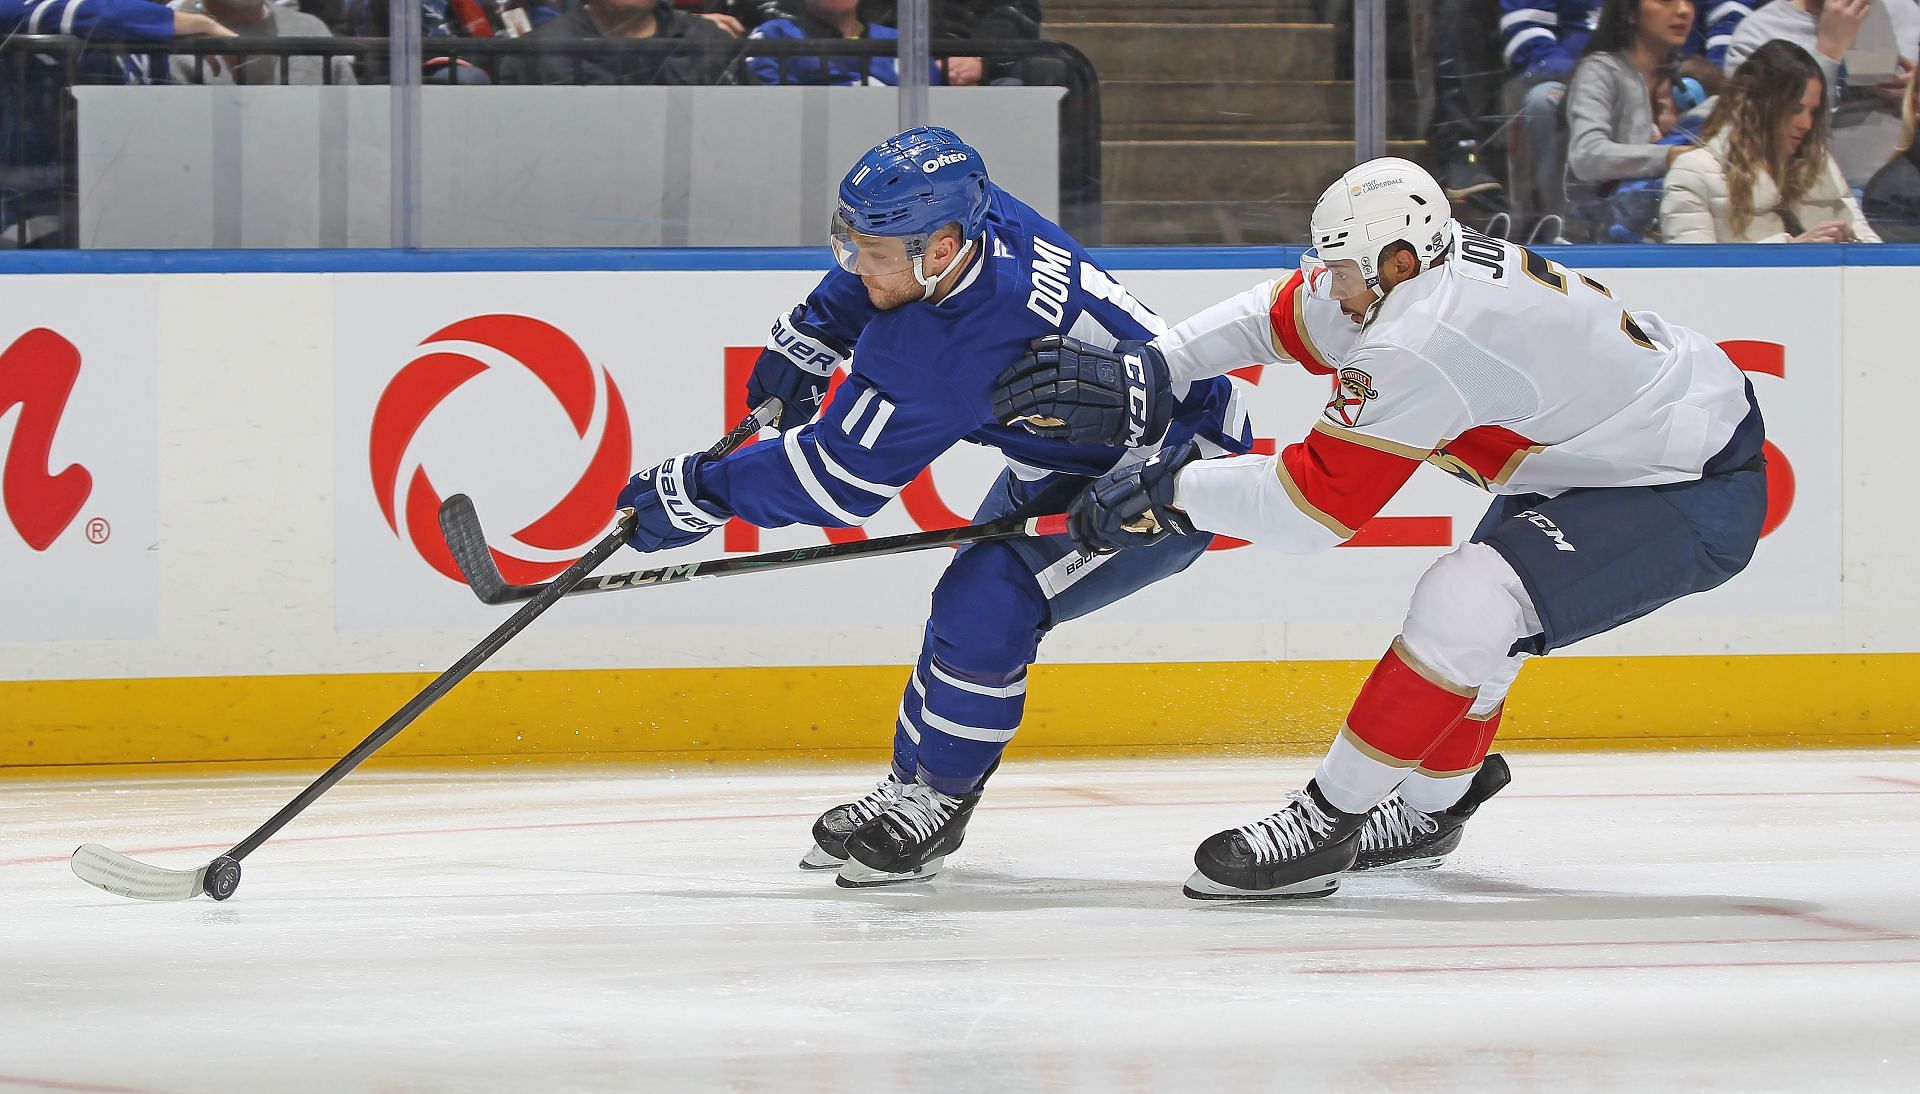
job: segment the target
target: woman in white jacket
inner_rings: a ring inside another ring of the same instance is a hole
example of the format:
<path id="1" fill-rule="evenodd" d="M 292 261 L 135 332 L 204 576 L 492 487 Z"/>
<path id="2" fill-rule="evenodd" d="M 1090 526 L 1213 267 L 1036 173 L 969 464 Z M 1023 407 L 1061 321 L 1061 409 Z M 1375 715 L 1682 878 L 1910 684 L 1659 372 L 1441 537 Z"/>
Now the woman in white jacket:
<path id="1" fill-rule="evenodd" d="M 1667 242 L 1697 243 L 1774 242 L 1878 242 L 1829 152 L 1829 125 L 1824 77 L 1818 66 L 1802 47 L 1777 39 L 1756 50 L 1734 74 L 1721 95 L 1703 133 L 1706 146 L 1678 155 L 1668 170 L 1661 207 L 1661 231 Z"/>

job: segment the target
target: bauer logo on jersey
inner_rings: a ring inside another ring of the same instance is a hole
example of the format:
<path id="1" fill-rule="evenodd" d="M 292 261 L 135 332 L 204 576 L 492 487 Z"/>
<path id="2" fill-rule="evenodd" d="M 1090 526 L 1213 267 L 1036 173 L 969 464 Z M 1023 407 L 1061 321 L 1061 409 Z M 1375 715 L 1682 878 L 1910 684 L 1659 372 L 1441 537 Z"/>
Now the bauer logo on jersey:
<path id="1" fill-rule="evenodd" d="M 1326 405 L 1325 416 L 1329 420 L 1346 427 L 1354 427 L 1359 425 L 1367 402 L 1378 397 L 1378 393 L 1373 387 L 1370 375 L 1361 369 L 1348 367 L 1340 370 L 1336 376 L 1333 396 Z"/>

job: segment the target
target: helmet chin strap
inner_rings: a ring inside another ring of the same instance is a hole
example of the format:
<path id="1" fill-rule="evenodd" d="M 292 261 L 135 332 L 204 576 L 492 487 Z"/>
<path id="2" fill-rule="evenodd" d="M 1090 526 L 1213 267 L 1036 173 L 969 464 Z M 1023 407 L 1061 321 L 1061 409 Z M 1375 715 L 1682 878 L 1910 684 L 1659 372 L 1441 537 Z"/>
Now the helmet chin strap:
<path id="1" fill-rule="evenodd" d="M 924 254 L 914 255 L 913 273 L 916 280 L 923 288 L 922 301 L 930 300 L 940 280 L 955 269 L 960 267 L 974 247 L 975 240 L 969 238 L 946 269 L 941 273 L 930 278 L 925 275 L 923 266 Z"/>

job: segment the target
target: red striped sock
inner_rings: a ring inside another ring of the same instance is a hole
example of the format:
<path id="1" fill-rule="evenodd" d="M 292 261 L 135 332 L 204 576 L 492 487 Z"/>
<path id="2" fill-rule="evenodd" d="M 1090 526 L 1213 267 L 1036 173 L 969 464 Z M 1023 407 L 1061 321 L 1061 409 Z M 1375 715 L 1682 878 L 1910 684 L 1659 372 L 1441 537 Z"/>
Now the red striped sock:
<path id="1" fill-rule="evenodd" d="M 1484 716 L 1467 715 L 1425 755 L 1418 768 L 1422 773 L 1438 776 L 1471 773 L 1485 758 L 1498 731 L 1504 709 L 1503 704 Z"/>
<path id="2" fill-rule="evenodd" d="M 1402 640 L 1398 637 L 1364 683 L 1345 723 L 1350 737 L 1383 760 L 1412 767 L 1445 739 L 1472 706 L 1476 692 L 1448 682 L 1424 667 L 1408 653 Z"/>

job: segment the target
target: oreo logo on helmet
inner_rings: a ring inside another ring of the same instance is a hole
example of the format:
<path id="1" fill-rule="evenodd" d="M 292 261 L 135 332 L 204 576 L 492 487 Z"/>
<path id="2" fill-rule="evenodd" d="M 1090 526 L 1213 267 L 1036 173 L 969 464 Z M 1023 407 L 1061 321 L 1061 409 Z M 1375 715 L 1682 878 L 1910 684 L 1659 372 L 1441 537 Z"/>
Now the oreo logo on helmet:
<path id="1" fill-rule="evenodd" d="M 922 162 L 921 167 L 923 173 L 931 173 L 941 168 L 955 163 L 966 162 L 969 158 L 966 154 L 958 152 L 947 152 Z"/>

